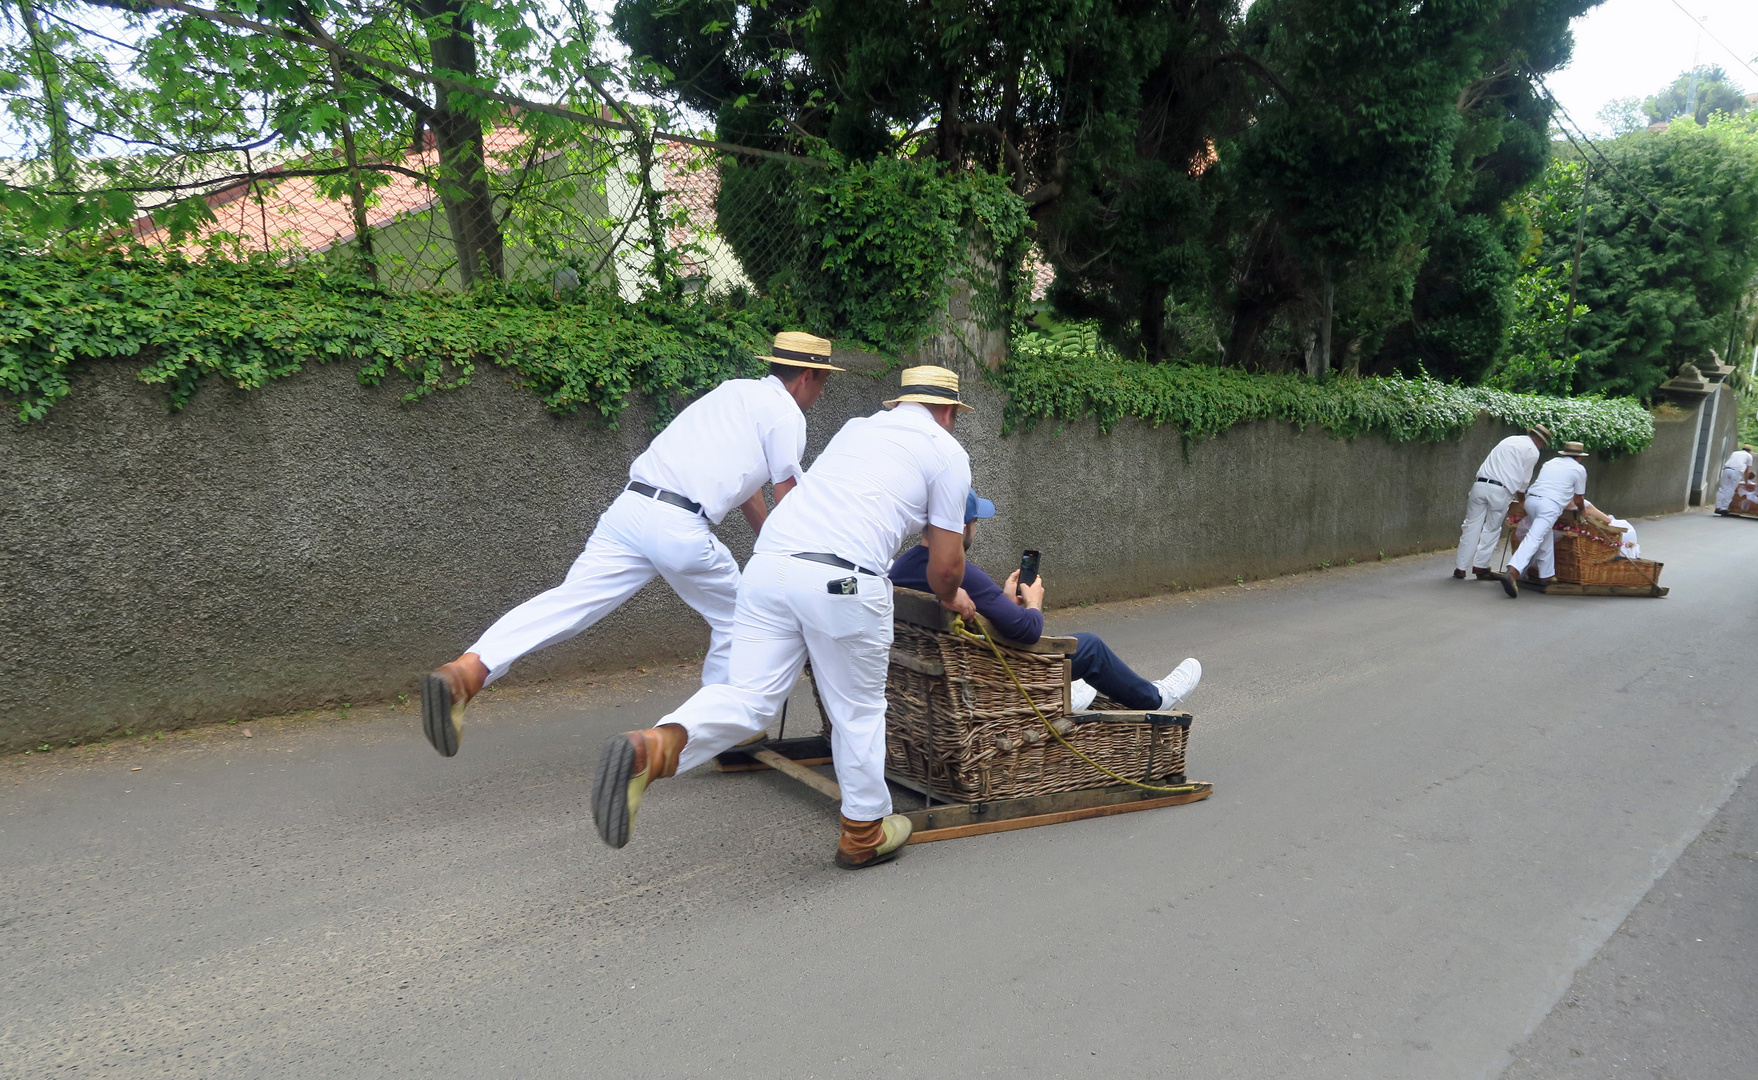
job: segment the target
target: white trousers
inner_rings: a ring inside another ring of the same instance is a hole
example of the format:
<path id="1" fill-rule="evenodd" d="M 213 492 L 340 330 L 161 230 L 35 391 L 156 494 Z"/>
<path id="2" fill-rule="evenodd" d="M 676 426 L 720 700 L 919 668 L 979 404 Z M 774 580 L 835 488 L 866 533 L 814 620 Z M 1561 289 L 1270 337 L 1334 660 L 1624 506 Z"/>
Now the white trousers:
<path id="1" fill-rule="evenodd" d="M 1715 502 L 1715 510 L 1727 510 L 1731 504 L 1735 491 L 1743 478 L 1743 470 L 1732 468 L 1724 468 L 1722 472 Z"/>
<path id="2" fill-rule="evenodd" d="M 1518 569 L 1524 577 L 1527 569 L 1536 560 L 1535 570 L 1537 578 L 1546 578 L 1555 575 L 1555 534 L 1553 526 L 1565 508 L 1562 504 L 1528 494 L 1525 500 L 1526 512 L 1530 523 L 1524 539 L 1508 563 L 1509 569 Z"/>
<path id="3" fill-rule="evenodd" d="M 702 674 L 703 685 L 726 682 L 740 573 L 734 558 L 701 515 L 626 490 L 603 512 L 583 552 L 575 560 L 562 584 L 524 602 L 498 619 L 468 651 L 477 653 L 489 670 L 488 683 L 498 679 L 518 657 L 577 635 L 610 613 L 656 576 L 662 576 L 677 594 L 709 622 L 711 639 Z"/>
<path id="4" fill-rule="evenodd" d="M 703 763 L 720 752 L 764 730 L 786 700 L 809 656 L 818 693 L 829 716 L 834 767 L 842 795 L 842 814 L 856 821 L 872 821 L 892 812 L 892 800 L 884 777 L 886 679 L 893 633 L 891 583 L 886 579 L 782 555 L 756 554 L 748 561 L 738 594 L 728 682 L 706 686 L 661 722 L 683 725 L 689 737 L 678 764 L 680 773 Z M 829 592 L 829 583 L 852 578 L 859 592 L 852 596 Z"/>
<path id="5" fill-rule="evenodd" d="M 1490 566 L 1512 496 L 1507 489 L 1496 484 L 1478 481 L 1471 487 L 1456 558 L 1456 569 L 1461 570 Z"/>

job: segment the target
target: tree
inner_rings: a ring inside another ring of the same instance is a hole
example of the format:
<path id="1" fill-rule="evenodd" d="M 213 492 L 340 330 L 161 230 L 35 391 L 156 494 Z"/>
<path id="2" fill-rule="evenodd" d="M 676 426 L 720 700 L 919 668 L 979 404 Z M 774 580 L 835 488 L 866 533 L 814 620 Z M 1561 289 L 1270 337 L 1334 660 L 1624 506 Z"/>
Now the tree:
<path id="1" fill-rule="evenodd" d="M 1743 92 L 1720 66 L 1701 66 L 1682 74 L 1665 89 L 1643 101 L 1641 107 L 1650 122 L 1668 122 L 1688 115 L 1700 125 L 1707 123 L 1710 117 L 1718 113 L 1734 116 L 1743 115 L 1750 107 Z"/>
<path id="2" fill-rule="evenodd" d="M 31 156 L 55 161 L 54 176 L 8 187 L 6 202 L 12 222 L 89 239 L 131 222 L 144 202 L 174 225 L 195 226 L 207 214 L 205 204 L 187 196 L 234 175 L 255 177 L 266 157 L 275 174 L 315 176 L 332 185 L 351 184 L 358 204 L 384 176 L 417 173 L 436 188 L 464 285 L 502 275 L 507 189 L 531 178 L 530 162 L 579 131 L 540 114 L 522 113 L 456 86 L 512 87 L 567 101 L 604 69 L 592 56 L 594 24 L 585 9 L 556 11 L 524 0 L 398 0 L 387 5 L 354 0 L 272 0 L 253 6 L 250 16 L 184 6 L 171 0 L 10 0 L 22 12 L 49 17 L 33 23 L 21 14 L 22 39 L 0 54 L 0 77 L 17 93 L 10 110 L 15 129 L 46 144 Z M 518 126 L 525 138 L 517 160 L 491 162 L 484 135 L 490 125 Z M 437 164 L 425 171 L 406 162 L 410 152 L 432 144 Z M 76 177 L 60 164 L 73 153 L 87 163 Z M 46 67 L 34 42 L 46 42 L 58 66 Z"/>
<path id="3" fill-rule="evenodd" d="M 1587 187 L 1578 301 L 1591 309 L 1575 321 L 1571 335 L 1581 354 L 1573 389 L 1645 397 L 1683 363 L 1709 360 L 1709 350 L 1726 348 L 1730 318 L 1758 269 L 1758 136 L 1750 119 L 1716 121 L 1705 127 L 1680 119 L 1663 132 L 1637 132 L 1599 146 L 1605 157 L 1591 156 L 1592 178 Z M 1558 163 L 1545 174 L 1535 219 L 1544 236 L 1539 263 L 1552 268 L 1553 279 L 1566 280 L 1573 264 L 1575 229 L 1581 205 L 1580 175 Z"/>

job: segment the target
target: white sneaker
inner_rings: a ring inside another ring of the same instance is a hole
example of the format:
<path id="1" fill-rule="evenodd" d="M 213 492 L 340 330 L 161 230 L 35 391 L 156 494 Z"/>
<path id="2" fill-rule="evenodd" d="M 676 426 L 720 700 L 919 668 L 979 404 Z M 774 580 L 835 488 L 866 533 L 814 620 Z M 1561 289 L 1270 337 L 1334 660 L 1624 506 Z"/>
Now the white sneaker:
<path id="1" fill-rule="evenodd" d="M 1090 708 L 1097 696 L 1096 689 L 1083 680 L 1072 680 L 1070 688 L 1071 706 L 1071 712 L 1083 712 Z"/>
<path id="2" fill-rule="evenodd" d="M 1194 658 L 1187 658 L 1182 662 L 1165 678 L 1154 683 L 1161 693 L 1161 711 L 1171 711 L 1198 686 L 1202 673 L 1201 664 Z"/>

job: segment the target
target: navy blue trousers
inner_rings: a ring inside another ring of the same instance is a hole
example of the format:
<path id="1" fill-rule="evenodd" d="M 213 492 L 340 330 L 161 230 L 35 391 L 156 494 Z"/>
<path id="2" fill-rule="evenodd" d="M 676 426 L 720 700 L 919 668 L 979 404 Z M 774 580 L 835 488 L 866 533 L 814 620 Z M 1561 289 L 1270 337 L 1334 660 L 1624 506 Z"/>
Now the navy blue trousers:
<path id="1" fill-rule="evenodd" d="M 1072 678 L 1085 680 L 1103 696 L 1133 710 L 1158 710 L 1161 706 L 1161 695 L 1159 689 L 1133 671 L 1096 635 L 1089 633 L 1075 633 L 1078 646 L 1072 662 Z"/>

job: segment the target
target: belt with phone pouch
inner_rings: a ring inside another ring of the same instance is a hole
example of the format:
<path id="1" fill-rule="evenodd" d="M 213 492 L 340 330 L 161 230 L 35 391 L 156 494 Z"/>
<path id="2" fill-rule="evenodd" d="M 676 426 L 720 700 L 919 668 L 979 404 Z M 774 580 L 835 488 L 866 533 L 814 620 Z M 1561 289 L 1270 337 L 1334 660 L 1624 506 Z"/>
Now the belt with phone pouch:
<path id="1" fill-rule="evenodd" d="M 871 576 L 882 576 L 877 572 L 859 565 L 830 553 L 794 553 L 791 557 L 855 571 Z"/>

